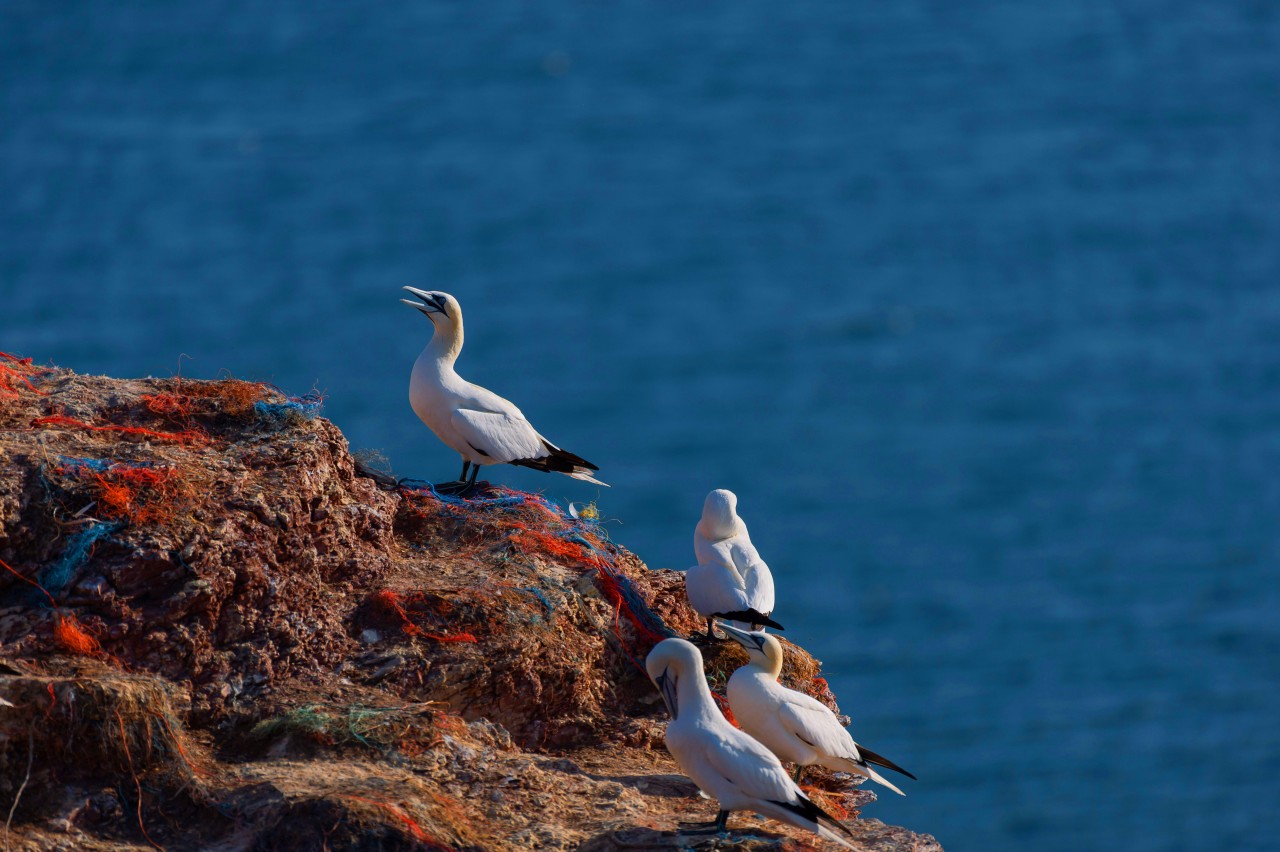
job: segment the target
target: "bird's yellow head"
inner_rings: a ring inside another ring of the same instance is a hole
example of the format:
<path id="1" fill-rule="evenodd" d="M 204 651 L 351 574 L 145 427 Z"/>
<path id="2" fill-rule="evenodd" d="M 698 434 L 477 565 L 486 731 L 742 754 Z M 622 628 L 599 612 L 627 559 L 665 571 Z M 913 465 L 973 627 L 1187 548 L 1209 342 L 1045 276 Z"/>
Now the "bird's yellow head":
<path id="1" fill-rule="evenodd" d="M 405 285 L 403 289 L 415 296 L 418 300 L 406 299 L 400 299 L 402 303 L 419 310 L 434 322 L 439 317 L 454 323 L 460 322 L 461 316 L 460 306 L 456 298 L 450 294 L 439 291 L 426 291 Z"/>
<path id="2" fill-rule="evenodd" d="M 777 637 L 762 631 L 744 631 L 720 621 L 719 627 L 732 639 L 747 650 L 752 664 L 771 674 L 776 679 L 781 673 L 783 658 L 783 652 L 781 644 Z"/>

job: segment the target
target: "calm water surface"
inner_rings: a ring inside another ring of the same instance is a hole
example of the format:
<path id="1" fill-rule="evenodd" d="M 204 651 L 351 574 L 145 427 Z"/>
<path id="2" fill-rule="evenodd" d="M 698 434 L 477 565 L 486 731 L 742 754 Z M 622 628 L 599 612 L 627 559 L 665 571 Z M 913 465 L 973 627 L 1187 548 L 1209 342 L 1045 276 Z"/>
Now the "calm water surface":
<path id="1" fill-rule="evenodd" d="M 452 478 L 457 460 L 416 421 L 405 400 L 409 366 L 426 339 L 426 321 L 396 302 L 401 284 L 452 291 L 467 309 L 463 374 L 513 398 L 548 436 L 601 465 L 609 491 L 513 469 L 494 472 L 505 483 L 601 504 L 617 538 L 657 567 L 686 567 L 701 497 L 712 487 L 732 488 L 779 583 L 777 615 L 823 661 L 858 736 L 922 777 L 866 813 L 937 835 L 950 850 L 1267 849 L 1280 838 L 1280 295 L 1280 6 L 1258 2 L 731 3 L 719 8 L 576 2 L 457 4 L 62 3 L 11 0 L 0 7 L 0 347 L 88 372 L 212 377 L 221 372 L 329 393 L 327 412 L 357 447 L 383 449 L 401 475 Z"/>

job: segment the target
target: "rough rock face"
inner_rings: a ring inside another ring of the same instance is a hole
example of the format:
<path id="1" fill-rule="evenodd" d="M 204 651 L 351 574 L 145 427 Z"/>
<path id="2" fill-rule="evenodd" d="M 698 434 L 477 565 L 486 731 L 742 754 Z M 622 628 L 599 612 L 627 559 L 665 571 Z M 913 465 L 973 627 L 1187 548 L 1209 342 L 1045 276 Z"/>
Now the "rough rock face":
<path id="1" fill-rule="evenodd" d="M 0 352 L 0 809 L 13 811 L 6 838 L 12 849 L 452 849 L 821 848 L 810 835 L 742 814 L 729 840 L 680 836 L 675 823 L 713 815 L 664 751 L 662 703 L 639 666 L 655 640 L 699 626 L 683 599 L 681 574 L 648 570 L 592 520 L 576 519 L 541 497 L 491 487 L 469 500 L 442 499 L 429 489 L 399 487 L 353 459 L 338 428 L 316 415 L 319 402 L 243 381 L 116 380 L 39 367 Z M 875 796 L 842 777 L 814 771 L 815 796 L 875 850 L 938 850 L 934 839 L 856 816 Z M 790 644 L 784 681 L 835 706 L 814 659 Z M 716 691 L 746 655 L 729 645 L 707 649 L 707 670 Z"/>

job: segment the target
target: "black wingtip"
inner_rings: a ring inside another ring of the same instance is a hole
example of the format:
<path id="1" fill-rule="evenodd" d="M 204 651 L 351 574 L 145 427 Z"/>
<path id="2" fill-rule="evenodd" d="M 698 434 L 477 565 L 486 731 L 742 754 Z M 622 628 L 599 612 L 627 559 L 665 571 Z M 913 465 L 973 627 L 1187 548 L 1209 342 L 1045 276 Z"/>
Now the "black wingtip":
<path id="1" fill-rule="evenodd" d="M 859 744 L 858 750 L 864 761 L 899 773 L 913 780 L 918 780 L 916 776 L 891 761 Z"/>
<path id="2" fill-rule="evenodd" d="M 809 798 L 801 794 L 796 801 L 788 802 L 770 801 L 782 808 L 803 818 L 838 832 L 851 840 L 856 840 L 855 835 L 837 819 L 824 811 Z"/>
<path id="3" fill-rule="evenodd" d="M 594 471 L 600 470 L 597 466 L 576 455 L 556 447 L 543 438 L 542 444 L 548 449 L 549 455 L 536 458 L 509 460 L 509 464 L 526 467 L 547 472 L 553 472 L 571 475 L 577 472 L 579 467 Z"/>
<path id="4" fill-rule="evenodd" d="M 597 471 L 600 469 L 596 465 L 575 454 L 558 447 L 543 439 L 542 443 L 551 453 L 559 463 L 567 463 L 571 465 L 584 467 L 592 471 Z"/>
<path id="5" fill-rule="evenodd" d="M 754 625 L 763 625 L 779 631 L 785 631 L 784 627 L 771 619 L 766 615 L 754 609 L 712 613 L 713 617 L 720 618 L 727 621 L 739 621 Z"/>

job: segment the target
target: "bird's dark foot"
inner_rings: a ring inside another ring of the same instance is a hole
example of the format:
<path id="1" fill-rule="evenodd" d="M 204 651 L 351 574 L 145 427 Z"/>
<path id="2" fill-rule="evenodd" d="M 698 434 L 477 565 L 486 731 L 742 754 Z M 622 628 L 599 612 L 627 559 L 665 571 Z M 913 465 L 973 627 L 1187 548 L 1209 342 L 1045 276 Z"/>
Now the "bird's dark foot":
<path id="1" fill-rule="evenodd" d="M 701 645 L 706 645 L 721 644 L 730 640 L 726 637 L 722 637 L 716 633 L 714 622 L 710 619 L 706 619 L 706 632 L 702 634 L 692 634 L 689 639 L 696 644 Z"/>
<path id="2" fill-rule="evenodd" d="M 471 487 L 468 482 L 460 480 L 450 481 L 451 482 L 436 483 L 432 485 L 432 489 L 438 494 L 449 496 L 462 496 Z"/>
<path id="3" fill-rule="evenodd" d="M 701 823 L 691 824 L 679 823 L 677 830 L 678 834 L 685 835 L 697 835 L 728 834 L 727 829 L 721 829 L 715 824 Z"/>
<path id="4" fill-rule="evenodd" d="M 470 498 L 478 495 L 482 495 L 493 487 L 489 481 L 482 480 L 477 482 L 466 482 L 453 495 L 465 498 Z"/>
<path id="5" fill-rule="evenodd" d="M 678 823 L 678 830 L 680 834 L 724 834 L 728 832 L 727 825 L 728 811 L 720 811 L 716 819 L 710 822 Z"/>

